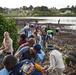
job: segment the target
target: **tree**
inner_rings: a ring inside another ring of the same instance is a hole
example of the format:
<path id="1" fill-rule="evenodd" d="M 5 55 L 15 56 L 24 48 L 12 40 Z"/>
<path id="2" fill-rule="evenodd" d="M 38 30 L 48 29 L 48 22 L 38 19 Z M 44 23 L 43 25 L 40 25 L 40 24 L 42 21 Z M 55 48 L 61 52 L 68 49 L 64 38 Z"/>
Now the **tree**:
<path id="1" fill-rule="evenodd" d="M 76 15 L 76 5 L 74 8 L 74 12 Z"/>
<path id="2" fill-rule="evenodd" d="M 53 14 L 58 14 L 59 12 L 59 10 L 55 7 L 51 8 L 50 7 L 50 12 Z"/>
<path id="3" fill-rule="evenodd" d="M 67 8 L 70 8 L 69 4 L 68 6 L 67 4 Z"/>
<path id="4" fill-rule="evenodd" d="M 18 41 L 17 40 L 18 36 L 17 31 L 18 26 L 16 24 L 14 19 L 10 18 L 9 19 L 5 18 L 3 14 L 0 14 L 0 37 L 1 35 L 0 40 L 0 46 L 2 42 L 4 37 L 3 35 L 5 31 L 8 31 L 10 34 L 10 36 L 13 40 L 13 44 L 14 50 L 16 50 L 18 46 Z"/>
<path id="5" fill-rule="evenodd" d="M 29 11 L 30 9 L 32 12 L 33 6 L 31 4 L 29 7 Z"/>
<path id="6" fill-rule="evenodd" d="M 32 13 L 33 16 L 50 16 L 51 15 L 51 11 L 47 8 L 49 7 L 43 6 L 39 7 L 38 5 L 37 7 L 35 7 Z"/>
<path id="7" fill-rule="evenodd" d="M 24 9 L 22 10 L 26 10 L 29 9 L 25 6 L 21 7 Z"/>
<path id="8" fill-rule="evenodd" d="M 0 8 L 0 13 L 3 13 L 4 11 L 4 10 L 1 6 Z"/>

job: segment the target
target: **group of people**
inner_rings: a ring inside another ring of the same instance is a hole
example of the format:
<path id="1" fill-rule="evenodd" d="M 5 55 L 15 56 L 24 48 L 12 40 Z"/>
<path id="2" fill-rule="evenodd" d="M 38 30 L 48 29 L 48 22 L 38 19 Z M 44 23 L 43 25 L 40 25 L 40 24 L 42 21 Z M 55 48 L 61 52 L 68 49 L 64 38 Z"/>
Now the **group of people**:
<path id="1" fill-rule="evenodd" d="M 0 75 L 44 75 L 45 72 L 46 74 L 50 72 L 50 75 L 63 75 L 63 73 L 65 69 L 65 67 L 62 53 L 58 50 L 56 50 L 52 43 L 53 40 L 54 42 L 54 33 L 52 29 L 51 29 L 49 25 L 47 26 L 42 26 L 40 30 L 40 28 L 38 24 L 35 26 L 34 24 L 30 24 L 30 26 L 28 22 L 25 27 L 20 30 L 24 32 L 24 34 L 20 34 L 19 45 L 18 49 L 14 55 L 13 52 L 14 54 L 13 46 L 13 42 L 11 38 L 10 37 L 9 32 L 4 32 L 4 37 L 2 45 L 0 48 L 0 55 L 1 53 L 1 52 L 6 54 L 7 55 L 3 57 L 5 58 L 0 59 L 3 61 L 1 62 L 4 68 L 0 70 Z M 46 61 L 50 63 L 48 68 L 45 70 L 44 66 L 43 68 L 41 64 L 43 60 L 44 58 L 45 60 L 46 55 L 47 53 L 49 57 L 49 59 L 50 60 Z M 42 47 L 45 47 L 45 51 L 41 50 L 44 48 Z M 66 62 L 68 63 L 68 58 L 66 58 Z M 76 59 L 75 58 L 74 63 L 76 63 Z M 70 65 L 70 61 L 71 61 L 70 59 L 69 63 Z M 46 50 L 46 53 L 45 52 Z"/>

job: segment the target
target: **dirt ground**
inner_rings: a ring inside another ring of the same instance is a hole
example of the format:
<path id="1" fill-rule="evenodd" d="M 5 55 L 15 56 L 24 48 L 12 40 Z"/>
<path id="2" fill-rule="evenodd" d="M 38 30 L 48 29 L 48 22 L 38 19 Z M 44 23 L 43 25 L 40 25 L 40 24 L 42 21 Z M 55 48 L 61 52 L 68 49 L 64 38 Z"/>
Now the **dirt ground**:
<path id="1" fill-rule="evenodd" d="M 52 43 L 57 50 L 59 50 L 65 54 L 68 53 L 68 52 L 73 50 L 76 51 L 76 30 L 68 29 L 66 29 L 66 26 L 70 26 L 66 24 L 59 24 L 61 25 L 54 24 L 50 24 L 50 27 L 53 29 L 54 33 L 54 39 Z M 49 59 L 48 61 L 49 58 L 48 55 L 47 55 L 42 63 L 43 66 L 47 65 L 48 67 L 49 63 Z M 56 35 L 55 30 L 56 27 L 60 27 L 61 29 L 59 35 Z M 47 75 L 46 73 L 45 75 Z M 48 75 L 50 75 L 49 73 Z M 64 73 L 64 75 L 65 75 L 65 74 Z"/>

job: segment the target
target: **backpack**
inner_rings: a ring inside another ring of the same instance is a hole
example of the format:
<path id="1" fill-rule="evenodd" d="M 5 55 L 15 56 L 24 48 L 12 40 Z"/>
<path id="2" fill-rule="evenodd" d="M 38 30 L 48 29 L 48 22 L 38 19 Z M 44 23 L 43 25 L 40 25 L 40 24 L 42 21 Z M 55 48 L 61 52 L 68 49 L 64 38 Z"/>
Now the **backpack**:
<path id="1" fill-rule="evenodd" d="M 21 61 L 16 65 L 14 69 L 9 72 L 9 75 L 27 75 L 27 74 L 26 74 L 22 71 L 21 70 L 21 69 L 25 63 L 26 64 L 28 61 L 28 64 L 33 63 L 31 60 L 26 59 L 26 60 Z M 42 72 L 37 69 L 36 68 L 35 66 L 34 68 L 30 74 L 28 74 L 29 75 L 43 75 Z M 27 66 L 26 69 L 28 68 Z M 25 69 L 26 68 L 24 68 L 24 69 Z"/>
<path id="2" fill-rule="evenodd" d="M 31 61 L 27 59 L 22 61 L 21 61 L 13 68 L 14 69 L 10 71 L 9 74 L 10 75 L 23 75 L 24 74 L 21 70 L 21 68 L 23 65 L 24 64 L 27 62 L 30 63 Z"/>

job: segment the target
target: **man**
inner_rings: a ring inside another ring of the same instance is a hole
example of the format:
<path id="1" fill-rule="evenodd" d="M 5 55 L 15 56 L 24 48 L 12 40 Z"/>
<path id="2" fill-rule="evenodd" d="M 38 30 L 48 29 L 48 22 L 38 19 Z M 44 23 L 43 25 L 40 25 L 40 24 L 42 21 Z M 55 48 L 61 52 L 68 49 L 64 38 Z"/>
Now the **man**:
<path id="1" fill-rule="evenodd" d="M 35 38 L 35 42 L 38 43 L 39 43 L 40 39 L 40 35 L 35 31 L 33 34 L 34 38 Z"/>
<path id="2" fill-rule="evenodd" d="M 54 48 L 52 44 L 48 44 L 46 49 L 50 56 L 49 57 L 50 65 L 48 69 L 45 71 L 51 71 L 51 74 L 54 75 L 63 75 L 63 71 L 65 66 L 64 65 L 62 57 L 62 55 L 59 51 Z"/>
<path id="3" fill-rule="evenodd" d="M 35 68 L 33 63 L 31 63 L 33 62 L 29 60 L 25 60 L 18 62 L 20 63 L 17 63 L 17 59 L 12 55 L 8 55 L 4 57 L 3 62 L 4 67 L 1 71 L 0 69 L 0 75 L 29 75 L 27 74 L 34 75 L 43 75 L 40 71 Z M 29 68 L 28 69 L 28 67 L 29 67 Z"/>
<path id="4" fill-rule="evenodd" d="M 0 69 L 0 75 L 9 75 L 9 72 L 16 66 L 17 62 L 16 58 L 12 55 L 8 55 L 4 57 L 3 62 L 4 67 L 1 71 Z"/>
<path id="5" fill-rule="evenodd" d="M 34 38 L 29 38 L 27 42 L 23 44 L 18 48 L 17 52 L 22 48 L 26 46 L 33 47 L 33 46 L 35 43 L 35 42 Z"/>
<path id="6" fill-rule="evenodd" d="M 36 56 L 37 53 L 41 53 L 40 50 L 41 50 L 41 46 L 38 44 L 36 44 L 32 47 L 28 47 L 30 46 L 23 47 L 20 51 L 15 54 L 16 59 L 17 58 L 21 56 L 22 54 L 21 60 L 27 59 L 36 61 L 37 63 L 37 60 L 35 60 Z"/>
<path id="7" fill-rule="evenodd" d="M 1 45 L 0 50 L 2 50 L 7 54 L 13 54 L 13 49 L 12 45 L 13 47 L 13 42 L 11 38 L 10 37 L 8 32 L 4 32 L 4 37 L 2 47 Z"/>
<path id="8" fill-rule="evenodd" d="M 65 61 L 68 67 L 74 67 L 72 66 L 76 65 L 76 52 L 72 51 L 70 51 L 69 53 L 68 51 Z"/>
<path id="9" fill-rule="evenodd" d="M 47 31 L 47 43 L 51 44 L 50 43 L 54 40 L 54 33 L 52 29 L 48 28 Z"/>

